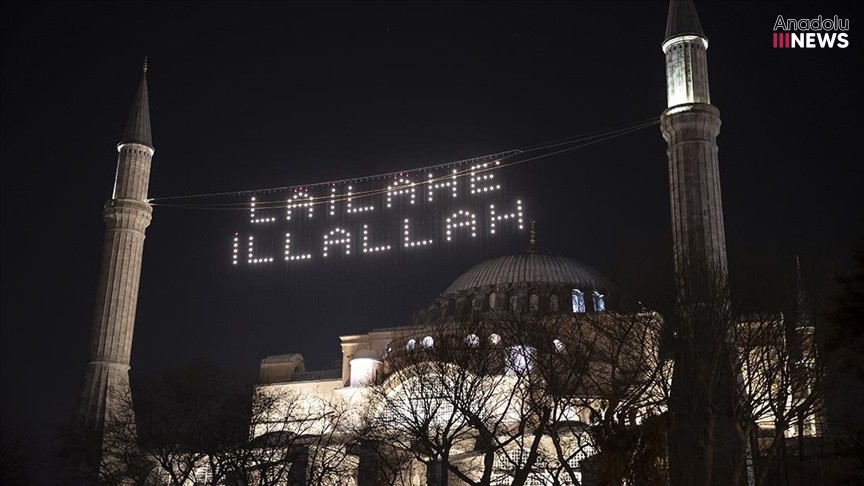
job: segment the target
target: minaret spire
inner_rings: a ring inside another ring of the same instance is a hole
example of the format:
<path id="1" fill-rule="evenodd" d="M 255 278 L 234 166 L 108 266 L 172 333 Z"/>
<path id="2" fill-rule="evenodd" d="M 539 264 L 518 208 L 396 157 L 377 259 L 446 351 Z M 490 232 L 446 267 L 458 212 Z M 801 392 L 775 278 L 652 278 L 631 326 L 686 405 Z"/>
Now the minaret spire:
<path id="1" fill-rule="evenodd" d="M 149 103 L 146 74 L 148 69 L 147 57 L 145 58 L 142 69 L 142 75 L 137 92 L 124 129 L 121 135 L 120 144 L 129 143 L 138 143 L 154 149 L 150 123 Z"/>
<path id="2" fill-rule="evenodd" d="M 811 318 L 801 267 L 799 255 L 795 254 L 796 280 L 796 286 L 795 290 L 796 294 L 796 327 L 801 328 L 810 326 L 811 322 Z"/>
<path id="3" fill-rule="evenodd" d="M 101 439 L 105 424 L 129 401 L 129 367 L 141 269 L 145 231 L 150 222 L 152 209 L 147 200 L 151 162 L 154 151 L 151 135 L 145 61 L 142 77 L 124 130 L 117 146 L 118 154 L 116 175 L 113 195 L 104 208 L 105 231 L 100 278 L 96 298 L 88 363 L 77 418 L 78 430 Z"/>
<path id="4" fill-rule="evenodd" d="M 705 38 L 695 7 L 692 0 L 671 0 L 669 8 L 666 27 L 665 40 L 680 36 L 689 35 Z"/>

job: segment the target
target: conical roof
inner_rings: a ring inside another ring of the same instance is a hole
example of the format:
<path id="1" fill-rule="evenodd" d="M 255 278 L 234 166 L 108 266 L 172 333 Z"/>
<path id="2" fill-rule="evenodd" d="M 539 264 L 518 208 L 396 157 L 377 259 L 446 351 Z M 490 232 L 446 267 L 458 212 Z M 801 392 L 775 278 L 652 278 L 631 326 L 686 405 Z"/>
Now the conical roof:
<path id="1" fill-rule="evenodd" d="M 124 129 L 121 136 L 120 143 L 138 143 L 153 148 L 152 134 L 151 132 L 146 70 L 142 75 L 141 81 Z"/>
<path id="2" fill-rule="evenodd" d="M 696 35 L 705 38 L 695 7 L 692 0 L 670 0 L 665 36 L 665 40 L 682 35 Z"/>

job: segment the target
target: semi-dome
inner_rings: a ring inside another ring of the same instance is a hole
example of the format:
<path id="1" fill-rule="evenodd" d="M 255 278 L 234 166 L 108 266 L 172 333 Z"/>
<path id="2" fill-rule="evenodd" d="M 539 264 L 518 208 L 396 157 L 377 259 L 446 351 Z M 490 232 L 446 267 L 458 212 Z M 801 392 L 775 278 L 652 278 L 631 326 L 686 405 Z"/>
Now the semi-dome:
<path id="1" fill-rule="evenodd" d="M 554 255 L 531 253 L 514 255 L 509 255 L 484 261 L 476 265 L 456 279 L 445 291 L 444 295 L 453 294 L 463 291 L 488 286 L 501 286 L 536 283 L 571 286 L 586 289 L 609 289 L 608 279 L 591 267 L 573 259 Z"/>

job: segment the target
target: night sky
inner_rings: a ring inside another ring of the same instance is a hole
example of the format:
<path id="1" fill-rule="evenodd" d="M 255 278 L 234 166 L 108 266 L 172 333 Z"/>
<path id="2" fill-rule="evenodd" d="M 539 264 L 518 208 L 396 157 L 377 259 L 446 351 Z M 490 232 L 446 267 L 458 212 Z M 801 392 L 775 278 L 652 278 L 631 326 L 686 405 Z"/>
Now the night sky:
<path id="1" fill-rule="evenodd" d="M 27 430 L 26 445 L 45 458 L 49 438 L 71 417 L 83 380 L 103 235 L 102 206 L 111 194 L 116 163 L 116 145 L 138 84 L 142 57 L 149 56 L 148 84 L 154 145 L 150 195 L 156 197 L 286 186 L 406 170 L 535 144 L 656 117 L 666 106 L 663 41 L 667 4 L 647 2 L 298 4 L 196 3 L 4 3 L 2 9 L 2 143 L 2 423 L 5 430 Z M 707 38 L 712 102 L 721 110 L 720 159 L 727 242 L 733 276 L 789 263 L 797 253 L 814 294 L 831 287 L 833 275 L 850 271 L 850 248 L 862 235 L 864 208 L 861 138 L 861 33 L 852 1 L 696 3 Z M 494 242 L 486 239 L 373 258 L 318 260 L 305 265 L 231 266 L 230 247 L 233 232 L 247 228 L 248 212 L 156 207 L 146 240 L 131 373 L 145 376 L 202 360 L 254 377 L 260 360 L 271 353 L 302 352 L 309 369 L 331 368 L 340 356 L 338 335 L 404 324 L 461 273 L 485 258 L 527 249 L 527 233 L 511 231 Z M 617 139 L 502 171 L 507 197 L 523 197 L 529 218 L 536 218 L 540 250 L 573 257 L 600 270 L 624 287 L 655 289 L 671 279 L 672 252 L 665 143 L 657 126 Z M 771 49 L 771 28 L 778 16 L 851 18 L 848 49 Z"/>

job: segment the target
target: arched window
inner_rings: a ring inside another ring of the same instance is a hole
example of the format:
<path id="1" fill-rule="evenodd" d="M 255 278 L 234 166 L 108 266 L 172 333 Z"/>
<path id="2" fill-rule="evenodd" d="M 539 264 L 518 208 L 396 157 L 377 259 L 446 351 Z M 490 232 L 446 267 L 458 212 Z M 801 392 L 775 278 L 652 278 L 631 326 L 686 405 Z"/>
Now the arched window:
<path id="1" fill-rule="evenodd" d="M 505 374 L 510 375 L 522 375 L 530 371 L 533 366 L 535 351 L 533 347 L 521 345 L 509 347 L 507 351 Z"/>
<path id="2" fill-rule="evenodd" d="M 355 358 L 350 361 L 350 386 L 367 386 L 375 383 L 376 375 L 382 363 L 379 360 L 370 358 Z"/>
<path id="3" fill-rule="evenodd" d="M 605 304 L 604 295 L 596 291 L 593 291 L 594 310 L 597 312 L 601 312 L 605 311 Z"/>
<path id="4" fill-rule="evenodd" d="M 554 312 L 558 312 L 559 310 L 559 299 L 558 295 L 552 295 L 550 299 L 550 309 Z"/>
<path id="5" fill-rule="evenodd" d="M 414 349 L 416 345 L 416 340 L 414 339 L 410 339 L 406 344 L 406 350 L 410 351 L 414 350 Z"/>
<path id="6" fill-rule="evenodd" d="M 475 334 L 472 333 L 467 336 L 466 335 L 465 341 L 467 345 L 473 348 L 475 348 L 479 346 L 480 341 L 479 337 Z"/>
<path id="7" fill-rule="evenodd" d="M 558 339 L 554 339 L 553 342 L 554 347 L 557 353 L 558 352 L 563 352 L 566 348 L 565 344 L 560 340 Z"/>
<path id="8" fill-rule="evenodd" d="M 573 289 L 571 301 L 572 305 L 572 313 L 583 313 L 586 311 L 584 293 L 578 289 Z"/>
<path id="9" fill-rule="evenodd" d="M 529 299 L 529 303 L 531 311 L 538 311 L 539 309 L 539 296 L 536 294 L 531 294 L 530 298 Z"/>
<path id="10" fill-rule="evenodd" d="M 434 345 L 434 340 L 431 336 L 427 336 L 423 338 L 422 343 L 425 348 L 432 348 Z"/>
<path id="11" fill-rule="evenodd" d="M 493 345 L 497 345 L 501 342 L 501 338 L 500 335 L 496 334 L 491 334 L 489 338 L 489 342 Z"/>
<path id="12" fill-rule="evenodd" d="M 490 294 L 489 299 L 489 305 L 492 310 L 496 309 L 497 297 L 496 292 L 495 294 L 494 292 Z"/>

